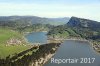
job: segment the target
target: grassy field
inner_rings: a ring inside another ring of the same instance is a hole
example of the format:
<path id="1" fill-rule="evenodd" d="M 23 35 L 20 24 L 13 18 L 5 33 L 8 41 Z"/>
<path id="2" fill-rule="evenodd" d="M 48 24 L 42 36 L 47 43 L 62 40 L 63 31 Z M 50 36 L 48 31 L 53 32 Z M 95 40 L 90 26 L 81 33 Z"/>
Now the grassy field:
<path id="1" fill-rule="evenodd" d="M 10 55 L 10 57 L 14 56 L 16 54 L 14 53 L 19 53 L 23 51 L 28 49 L 30 47 L 28 46 L 22 46 L 24 45 L 16 46 L 7 46 L 7 47 L 4 45 L 0 45 L 0 58 L 5 58 Z"/>
<path id="2" fill-rule="evenodd" d="M 0 44 L 4 43 L 11 38 L 17 38 L 21 39 L 22 37 L 21 38 L 22 35 L 16 31 L 11 30 L 7 28 L 0 28 Z"/>
<path id="3" fill-rule="evenodd" d="M 12 29 L 4 28 L 0 28 L 0 58 L 5 58 L 10 55 L 11 56 L 12 56 L 16 53 L 19 53 L 23 51 L 28 49 L 30 47 L 27 45 L 23 46 L 25 45 L 15 45 L 11 46 L 13 45 L 9 46 L 6 46 L 7 42 L 7 40 L 9 40 L 11 38 L 17 38 L 22 40 L 23 34 L 22 36 L 19 32 L 11 30 Z"/>

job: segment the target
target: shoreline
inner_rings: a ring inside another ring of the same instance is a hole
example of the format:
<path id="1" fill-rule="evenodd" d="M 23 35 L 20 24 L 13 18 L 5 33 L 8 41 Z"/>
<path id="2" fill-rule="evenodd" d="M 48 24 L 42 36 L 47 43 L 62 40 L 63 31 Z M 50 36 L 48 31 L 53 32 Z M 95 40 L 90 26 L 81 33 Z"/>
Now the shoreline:
<path id="1" fill-rule="evenodd" d="M 52 49 L 53 53 L 52 52 L 46 53 L 45 52 L 44 57 L 41 57 L 36 60 L 34 61 L 36 62 L 32 62 L 28 65 L 31 66 L 42 66 L 46 64 L 49 60 L 50 59 L 54 56 L 57 50 L 60 46 L 62 44 L 58 44 L 58 45 L 57 47 L 57 43 L 56 46 L 51 48 L 51 51 Z M 54 44 L 49 44 L 52 45 L 56 45 Z"/>
<path id="2" fill-rule="evenodd" d="M 92 40 L 88 40 L 81 38 L 76 39 L 78 38 L 65 38 L 67 39 L 61 38 L 59 39 L 55 38 L 57 39 L 53 38 L 49 38 L 48 41 L 49 43 L 53 41 L 53 42 L 57 43 L 55 42 L 61 42 L 61 43 L 66 40 L 70 40 L 79 41 L 85 41 L 89 43 L 93 49 L 94 50 L 96 50 L 94 51 L 100 54 L 100 46 L 98 42 Z"/>
<path id="3" fill-rule="evenodd" d="M 47 31 L 32 31 L 30 32 L 24 32 L 25 35 L 30 34 L 34 32 L 49 32 Z"/>
<path id="4" fill-rule="evenodd" d="M 47 41 L 48 39 L 48 43 L 53 42 L 57 43 L 55 42 L 59 43 L 58 42 L 62 43 L 63 41 L 70 40 L 79 41 L 83 41 L 90 42 L 90 41 L 85 39 L 79 38 L 81 39 L 71 38 L 65 38 L 67 39 L 63 38 L 58 39 L 56 38 L 57 39 L 53 38 L 48 38 Z"/>

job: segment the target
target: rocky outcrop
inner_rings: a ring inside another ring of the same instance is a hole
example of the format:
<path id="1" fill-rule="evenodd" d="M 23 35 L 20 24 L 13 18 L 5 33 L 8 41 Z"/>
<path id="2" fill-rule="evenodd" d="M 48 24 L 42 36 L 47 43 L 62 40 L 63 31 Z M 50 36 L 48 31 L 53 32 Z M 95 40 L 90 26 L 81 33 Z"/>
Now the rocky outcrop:
<path id="1" fill-rule="evenodd" d="M 68 23 L 67 24 L 68 26 L 75 27 L 82 27 L 94 29 L 100 29 L 100 22 L 95 21 L 87 19 L 74 17 L 71 17 Z"/>

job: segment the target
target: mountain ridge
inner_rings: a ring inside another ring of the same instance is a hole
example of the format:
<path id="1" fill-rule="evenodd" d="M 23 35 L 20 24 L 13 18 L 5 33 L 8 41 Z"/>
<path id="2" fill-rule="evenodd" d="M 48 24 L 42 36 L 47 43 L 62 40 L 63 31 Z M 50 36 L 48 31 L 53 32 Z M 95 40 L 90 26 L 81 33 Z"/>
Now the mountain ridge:
<path id="1" fill-rule="evenodd" d="M 35 16 L 0 16 L 0 21 L 17 21 L 24 22 L 28 22 L 32 24 L 43 23 L 41 24 L 46 24 L 57 25 L 61 25 L 66 24 L 69 20 L 69 18 L 68 17 L 60 18 L 47 18 Z"/>
<path id="2" fill-rule="evenodd" d="M 100 22 L 88 19 L 81 18 L 75 17 L 71 17 L 68 23 L 66 24 L 71 27 L 76 27 L 89 28 L 95 30 L 96 29 L 100 29 Z"/>

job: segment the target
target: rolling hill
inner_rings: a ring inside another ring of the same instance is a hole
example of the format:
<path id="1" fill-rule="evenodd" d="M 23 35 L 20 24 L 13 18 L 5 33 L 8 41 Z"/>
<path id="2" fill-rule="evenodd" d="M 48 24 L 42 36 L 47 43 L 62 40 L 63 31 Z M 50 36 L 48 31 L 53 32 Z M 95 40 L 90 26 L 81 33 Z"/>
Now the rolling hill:
<path id="1" fill-rule="evenodd" d="M 59 25 L 66 24 L 69 20 L 69 18 L 68 17 L 60 18 L 45 18 L 34 16 L 0 16 L 0 23 L 3 22 L 17 22 L 21 23 L 34 24 L 40 23 L 41 24 L 46 24 L 55 25 Z"/>

